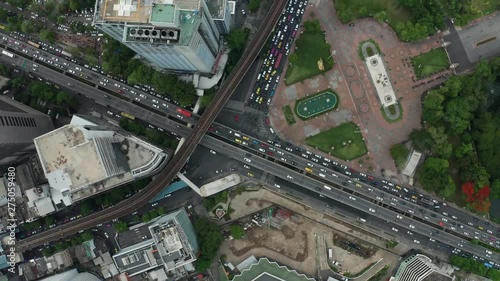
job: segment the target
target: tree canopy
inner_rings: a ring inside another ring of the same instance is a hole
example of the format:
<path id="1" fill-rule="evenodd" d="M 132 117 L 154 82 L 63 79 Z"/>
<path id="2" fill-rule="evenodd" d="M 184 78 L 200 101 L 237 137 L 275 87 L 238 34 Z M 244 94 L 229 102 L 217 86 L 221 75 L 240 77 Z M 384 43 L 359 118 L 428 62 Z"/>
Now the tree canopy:
<path id="1" fill-rule="evenodd" d="M 200 272 L 204 271 L 210 267 L 214 260 L 217 255 L 219 248 L 223 241 L 223 237 L 218 226 L 213 222 L 204 218 L 200 218 L 195 221 L 194 226 L 195 230 L 197 234 L 199 247 L 201 252 L 197 260 L 196 265 L 196 270 Z"/>

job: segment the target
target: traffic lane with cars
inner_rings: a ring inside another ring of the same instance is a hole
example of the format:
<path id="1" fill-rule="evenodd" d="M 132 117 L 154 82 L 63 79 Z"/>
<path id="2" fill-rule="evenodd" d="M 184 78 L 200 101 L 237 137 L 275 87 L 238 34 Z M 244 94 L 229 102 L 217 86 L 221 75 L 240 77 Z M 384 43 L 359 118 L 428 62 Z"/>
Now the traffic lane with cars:
<path id="1" fill-rule="evenodd" d="M 395 185 L 384 180 L 375 186 L 369 185 L 359 180 L 370 177 L 368 175 L 358 172 L 356 176 L 345 166 L 330 160 L 306 151 L 301 155 L 289 154 L 292 147 L 278 148 L 268 143 L 263 143 L 257 140 L 244 136 L 237 132 L 219 127 L 219 132 L 221 136 L 246 146 L 254 150 L 259 153 L 266 154 L 273 157 L 279 161 L 287 163 L 306 171 L 308 170 L 316 175 L 333 182 L 338 185 L 343 185 L 352 188 L 356 188 L 353 186 L 365 187 L 368 192 L 366 195 L 377 201 L 384 200 L 378 198 L 385 196 L 385 204 L 409 215 L 413 216 L 416 214 L 421 215 L 424 219 L 437 225 L 441 225 L 453 231 L 470 237 L 476 230 L 468 226 L 456 227 L 452 225 L 453 219 L 434 211 L 433 209 L 425 210 L 419 205 L 410 201 L 408 197 L 398 194 L 402 189 L 397 189 Z M 375 190 L 380 191 L 382 196 L 368 194 Z M 334 165 L 337 169 L 329 169 L 329 165 Z M 489 237 L 487 241 L 482 238 L 484 242 L 490 243 Z M 308 162 L 310 157 L 313 162 Z"/>
<path id="2" fill-rule="evenodd" d="M 241 162 L 247 162 L 249 166 L 255 166 L 260 168 L 271 174 L 291 181 L 311 190 L 320 190 L 321 194 L 361 210 L 371 213 L 372 216 L 376 216 L 391 223 L 400 228 L 410 232 L 420 234 L 448 244 L 454 247 L 459 247 L 463 250 L 485 258 L 487 258 L 496 262 L 500 262 L 500 257 L 497 253 L 487 254 L 482 247 L 472 244 L 460 238 L 443 231 L 436 231 L 433 227 L 400 215 L 392 211 L 366 200 L 359 198 L 352 194 L 338 190 L 329 190 L 324 188 L 324 184 L 297 172 L 292 170 L 288 171 L 278 164 L 266 160 L 260 157 L 254 157 L 248 158 L 247 152 L 241 149 L 228 147 L 223 141 L 212 138 L 204 138 L 200 144 L 208 146 L 222 153 L 232 154 L 236 158 L 238 154 Z M 414 244 L 419 244 L 422 242 L 418 240 Z"/>
<path id="3" fill-rule="evenodd" d="M 196 121 L 193 117 L 181 116 L 177 113 L 178 106 L 172 103 L 170 99 L 155 93 L 143 87 L 136 86 L 130 86 L 104 75 L 97 71 L 76 64 L 64 58 L 56 56 L 45 51 L 36 48 L 24 42 L 21 42 L 8 36 L 4 35 L 4 37 L 9 38 L 12 42 L 7 41 L 6 45 L 11 48 L 20 49 L 27 51 L 26 55 L 32 56 L 34 55 L 38 56 L 33 58 L 35 63 L 40 64 L 37 60 L 41 60 L 42 62 L 53 66 L 57 64 L 61 70 L 64 70 L 71 75 L 80 79 L 84 79 L 98 86 L 114 92 L 114 93 L 121 94 L 133 101 L 143 104 L 157 110 L 165 112 L 170 115 L 180 119 L 184 119 L 188 122 L 192 122 Z M 22 48 L 18 47 L 22 44 Z M 36 68 L 33 72 L 37 72 Z M 150 86 L 145 86 L 150 88 Z"/>
<path id="4" fill-rule="evenodd" d="M 307 1 L 300 2 L 294 1 L 290 1 L 282 15 L 282 19 L 278 23 L 275 29 L 276 30 L 271 40 L 271 44 L 265 55 L 264 61 L 256 81 L 253 91 L 247 103 L 252 107 L 267 112 L 267 109 L 271 102 L 280 78 L 283 66 L 286 62 L 292 44 L 307 3 Z"/>
<path id="5" fill-rule="evenodd" d="M 180 125 L 176 122 L 165 117 L 160 116 L 149 111 L 145 112 L 142 108 L 129 102 L 122 100 L 111 95 L 106 96 L 104 92 L 100 92 L 93 87 L 84 83 L 77 81 L 73 81 L 74 86 L 70 89 L 89 98 L 94 99 L 95 103 L 109 108 L 129 113 L 135 116 L 140 116 L 142 120 L 152 124 L 158 128 L 159 127 L 179 135 L 186 136 L 190 131 L 190 129 Z M 41 65 L 39 65 L 37 72 L 33 74 L 44 78 L 43 81 L 61 85 L 67 85 L 67 77 L 60 73 L 54 71 Z M 20 57 L 11 58 L 4 56 L 0 56 L 0 60 L 15 66 L 22 67 L 23 61 Z"/>

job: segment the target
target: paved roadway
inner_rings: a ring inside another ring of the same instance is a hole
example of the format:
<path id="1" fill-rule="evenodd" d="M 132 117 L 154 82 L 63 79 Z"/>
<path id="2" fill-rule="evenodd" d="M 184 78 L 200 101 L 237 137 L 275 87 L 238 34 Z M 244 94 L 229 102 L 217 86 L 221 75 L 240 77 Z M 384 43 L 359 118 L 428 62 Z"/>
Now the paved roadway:
<path id="1" fill-rule="evenodd" d="M 110 105 L 118 108 L 124 104 L 128 106 L 129 112 L 133 112 L 137 111 L 135 115 L 143 116 L 154 125 L 161 127 L 174 132 L 180 135 L 185 136 L 189 134 L 190 129 L 176 125 L 177 123 L 166 118 L 160 118 L 153 113 L 149 112 L 146 115 L 142 113 L 146 110 L 139 107 L 114 97 L 106 98 L 102 95 L 91 95 L 96 98 L 97 102 L 106 105 Z M 413 215 L 408 211 L 411 210 L 415 213 L 419 212 L 420 207 L 417 205 L 410 202 L 407 203 L 402 199 L 392 195 L 382 192 L 376 194 L 365 194 L 370 200 L 379 201 L 378 204 L 382 204 L 383 200 L 391 202 L 397 202 L 397 206 L 389 206 L 390 203 L 386 203 L 386 207 L 394 209 L 411 217 Z M 289 151 L 276 148 L 270 148 L 266 143 L 266 151 L 274 150 L 274 154 L 283 156 L 277 159 L 283 161 L 290 163 L 295 162 L 297 167 L 303 170 L 309 162 L 301 156 L 289 152 Z M 337 173 L 329 169 L 328 173 L 330 173 L 326 179 L 340 186 L 345 182 L 350 180 L 350 178 L 341 173 Z M 228 128 L 221 125 L 216 125 L 215 128 L 228 139 L 234 140 L 233 132 Z M 74 89 L 91 92 L 94 88 L 83 83 L 75 83 Z M 65 83 L 66 79 L 63 75 L 52 75 L 51 79 L 55 83 Z M 54 71 L 40 66 L 38 74 L 50 74 Z M 436 224 L 441 220 L 440 215 L 434 213 L 437 217 L 429 217 L 429 222 Z M 288 171 L 282 168 L 284 167 L 280 165 L 280 173 L 276 173 L 272 170 L 264 169 L 266 171 L 278 176 Z M 373 187 L 369 187 L 369 189 L 359 189 L 362 191 L 372 193 L 374 189 Z M 463 226 L 467 228 L 463 231 L 476 231 L 468 226 Z M 354 181 L 348 185 L 352 188 L 356 189 Z M 203 141 L 202 144 L 208 147 L 213 147 Z M 394 217 L 394 213 L 390 210 L 384 209 L 384 213 L 386 211 L 391 212 Z M 288 175 L 294 178 L 289 180 L 297 181 L 293 175 Z M 228 149 L 233 147 L 231 144 L 227 144 Z M 362 193 L 356 193 L 356 197 L 362 195 Z M 370 212 L 369 209 L 365 208 L 364 212 Z M 321 170 L 315 169 L 317 175 Z M 258 165 L 259 168 L 266 166 L 264 165 Z M 261 161 L 270 162 L 261 158 Z M 381 196 L 382 200 L 376 199 Z M 459 247 L 457 242 L 454 246 Z M 335 173 L 339 178 L 333 176 Z M 264 149 L 258 145 L 259 149 Z M 286 179 L 286 175 L 281 177 Z M 305 178 L 302 174 L 300 178 Z M 451 243 L 456 241 L 449 240 Z M 384 214 L 382 211 L 378 214 Z M 204 138 L 208 140 L 212 138 Z M 228 153 L 230 156 L 232 153 Z"/>
<path id="2" fill-rule="evenodd" d="M 141 192 L 118 204 L 113 207 L 86 217 L 79 219 L 69 223 L 63 228 L 55 228 L 23 240 L 19 241 L 16 246 L 16 251 L 21 251 L 76 233 L 81 230 L 89 228 L 97 224 L 106 222 L 131 212 L 139 208 L 145 204 L 172 181 L 196 147 L 203 136 L 233 92 L 234 89 L 245 74 L 250 66 L 257 56 L 275 25 L 287 1 L 275 1 L 269 12 L 264 20 L 265 24 L 260 27 L 256 36 L 233 71 L 221 88 L 213 102 L 207 109 L 201 120 L 194 127 L 183 146 L 156 179 L 147 187 Z"/>
<path id="3" fill-rule="evenodd" d="M 447 48 L 452 63 L 460 63 L 456 70 L 459 73 L 470 68 L 471 65 L 483 60 L 500 56 L 500 13 L 496 13 L 478 22 L 457 30 L 449 18 L 445 22 L 450 29 L 450 34 L 444 36 L 445 41 L 451 42 L 451 45 Z M 491 42 L 478 46 L 477 43 L 490 38 L 497 38 Z"/>
<path id="4" fill-rule="evenodd" d="M 111 96 L 107 98 L 102 95 L 94 95 L 98 104 L 109 105 L 114 108 L 119 108 L 124 105 L 128 108 L 127 112 L 129 112 L 138 116 L 144 116 L 143 119 L 154 124 L 159 122 L 154 122 L 158 117 L 153 113 L 149 112 L 146 114 L 143 113 L 146 111 L 139 107 Z M 40 70 L 38 71 L 37 75 L 47 76 L 51 76 L 52 82 L 64 85 L 67 78 L 62 75 L 53 75 L 53 71 L 49 69 L 43 67 L 39 67 Z M 180 127 L 170 120 L 167 120 L 166 123 L 161 122 L 158 126 L 165 127 L 165 123 L 168 128 L 168 130 L 176 132 L 182 135 L 187 135 L 188 131 L 187 128 Z M 83 83 L 78 82 L 73 84 L 75 90 L 80 92 L 89 93 L 95 92 L 95 88 L 91 86 L 87 85 Z M 148 95 L 149 99 L 148 98 L 142 99 L 141 103 L 143 102 L 151 105 L 155 104 L 152 100 L 152 96 Z M 112 81 L 108 87 L 111 87 L 111 90 L 123 89 L 124 87 L 127 88 L 127 86 L 116 87 Z M 93 71 L 83 68 L 81 72 L 87 76 L 94 74 Z M 462 231 L 473 235 L 472 232 L 478 233 L 475 229 L 469 228 Z M 300 157 L 294 160 L 301 162 L 302 167 L 306 168 L 306 164 Z M 176 114 L 171 112 L 175 106 L 170 108 L 161 108 L 165 111 L 170 112 L 171 115 Z M 135 89 L 128 87 L 127 95 L 134 97 L 131 93 Z M 459 220 L 463 220 L 464 216 L 464 212 L 459 211 Z M 412 210 L 415 211 L 417 210 L 418 206 L 414 205 Z M 484 233 L 482 238 L 483 240 L 488 238 Z M 449 214 L 451 217 L 453 213 L 450 210 Z M 104 76 L 98 78 L 104 79 Z M 76 69 L 76 66 L 72 66 L 72 67 Z M 469 224 L 471 220 L 469 217 L 469 220 Z M 136 114 L 132 112 L 138 112 Z M 451 225 L 450 228 L 454 228 Z"/>

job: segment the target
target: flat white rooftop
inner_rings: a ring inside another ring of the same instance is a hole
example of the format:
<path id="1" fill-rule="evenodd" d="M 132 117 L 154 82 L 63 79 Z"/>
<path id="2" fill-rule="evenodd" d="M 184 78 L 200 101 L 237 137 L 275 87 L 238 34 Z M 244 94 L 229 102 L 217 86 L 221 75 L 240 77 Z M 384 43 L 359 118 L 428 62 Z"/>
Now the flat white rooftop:
<path id="1" fill-rule="evenodd" d="M 207 197 L 239 184 L 241 180 L 240 176 L 236 174 L 232 174 L 225 177 L 206 184 L 200 187 L 200 192 L 202 197 Z"/>
<path id="2" fill-rule="evenodd" d="M 133 137 L 127 137 L 110 130 L 90 130 L 81 126 L 91 124 L 74 124 L 73 121 L 79 121 L 73 117 L 72 123 L 41 136 L 34 140 L 42 167 L 51 187 L 61 192 L 71 192 L 74 201 L 102 191 L 108 188 L 133 180 L 132 170 L 148 166 L 161 150 L 151 146 Z"/>
<path id="3" fill-rule="evenodd" d="M 67 125 L 46 134 L 35 139 L 35 141 L 42 166 L 46 175 L 48 175 L 59 170 L 64 170 L 65 174 L 69 176 L 67 179 L 71 184 L 70 189 L 77 188 L 84 185 L 105 179 L 105 172 L 97 152 L 96 146 L 93 140 L 86 140 L 82 130 L 75 126 L 71 125 Z"/>
<path id="4" fill-rule="evenodd" d="M 397 103 L 395 93 L 388 75 L 384 64 L 382 59 L 379 54 L 375 54 L 375 55 L 368 57 L 365 62 L 369 71 L 372 81 L 375 87 L 380 101 L 383 107 L 387 107 Z"/>

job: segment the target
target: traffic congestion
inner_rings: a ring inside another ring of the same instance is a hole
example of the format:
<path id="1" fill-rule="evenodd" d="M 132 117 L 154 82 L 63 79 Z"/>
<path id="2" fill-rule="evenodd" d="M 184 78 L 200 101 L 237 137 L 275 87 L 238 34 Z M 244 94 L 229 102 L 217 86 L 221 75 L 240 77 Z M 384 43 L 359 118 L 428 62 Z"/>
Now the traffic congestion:
<path id="1" fill-rule="evenodd" d="M 270 104 L 274 95 L 279 82 L 282 71 L 286 63 L 293 41 L 297 34 L 304 11 L 308 1 L 293 0 L 288 2 L 287 6 L 280 19 L 271 38 L 271 43 L 269 48 L 265 54 L 264 59 L 258 74 L 254 88 L 247 102 L 249 106 L 267 113 Z"/>

